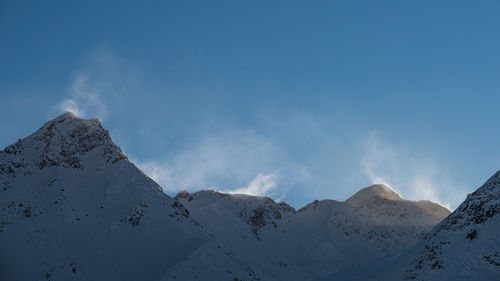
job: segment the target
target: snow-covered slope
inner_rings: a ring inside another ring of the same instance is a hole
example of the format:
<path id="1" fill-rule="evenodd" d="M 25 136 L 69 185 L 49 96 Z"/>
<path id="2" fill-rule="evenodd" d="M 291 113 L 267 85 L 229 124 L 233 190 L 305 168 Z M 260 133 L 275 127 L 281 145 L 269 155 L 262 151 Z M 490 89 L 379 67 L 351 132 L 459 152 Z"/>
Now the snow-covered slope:
<path id="1" fill-rule="evenodd" d="M 412 260 L 411 264 L 403 274 L 404 280 L 500 280 L 500 171 L 492 176 L 485 184 L 473 193 L 469 195 L 463 203 L 448 217 L 444 221 L 434 228 L 416 248 L 402 258 Z"/>
<path id="2" fill-rule="evenodd" d="M 97 119 L 85 120 L 68 113 L 48 122 L 33 134 L 0 151 L 0 280 L 268 280 L 310 280 L 329 276 L 338 271 L 365 265 L 384 257 L 391 257 L 405 251 L 448 214 L 448 210 L 434 203 L 423 201 L 415 202 L 404 200 L 386 186 L 377 185 L 363 189 L 344 202 L 330 200 L 316 201 L 297 211 L 285 203 L 278 203 L 266 197 L 226 194 L 213 191 L 202 191 L 192 194 L 181 192 L 174 199 L 167 196 L 158 185 L 132 164 L 113 141 Z M 491 252 L 483 259 L 491 266 L 497 263 L 498 252 Z M 470 241 L 474 244 L 478 238 L 491 237 L 478 228 Z M 486 217 L 499 210 L 484 210 Z M 494 218 L 480 223 L 498 222 Z"/>
<path id="3" fill-rule="evenodd" d="M 415 202 L 402 199 L 399 195 L 386 186 L 382 185 L 374 185 L 361 190 L 344 202 L 329 200 L 316 201 L 299 210 L 300 218 L 304 223 L 315 229 L 322 229 L 328 241 L 337 241 L 352 257 L 352 263 L 357 264 L 367 259 L 377 258 L 381 256 L 389 256 L 398 254 L 406 250 L 419 240 L 422 236 L 449 214 L 449 210 L 437 204 L 426 201 Z"/>
<path id="4" fill-rule="evenodd" d="M 362 251 L 369 252 L 374 250 L 385 255 L 393 255 L 398 254 L 408 249 L 421 238 L 438 223 L 450 214 L 449 210 L 435 203 L 424 201 L 415 202 L 402 199 L 399 195 L 386 186 L 382 185 L 374 185 L 361 190 L 350 198 L 330 215 L 327 228 L 332 237 L 344 236 L 344 238 L 356 244 L 358 240 L 364 240 L 370 245 Z"/>
<path id="5" fill-rule="evenodd" d="M 213 191 L 203 191 L 192 194 L 181 192 L 176 197 L 189 211 L 192 216 L 229 249 L 234 256 L 253 266 L 254 271 L 260 276 L 267 276 L 263 280 L 286 278 L 286 280 L 311 280 L 319 276 L 326 276 L 338 270 L 360 264 L 369 263 L 379 258 L 399 254 L 410 247 L 436 224 L 449 214 L 448 210 L 436 204 L 424 201 L 416 202 L 404 200 L 386 186 L 375 185 L 361 190 L 345 202 L 341 202 L 330 200 L 316 201 L 297 211 L 284 203 L 277 203 L 265 197 L 225 194 Z"/>
<path id="6" fill-rule="evenodd" d="M 289 229 L 285 227 L 294 219 L 295 210 L 291 207 L 284 203 L 277 203 L 268 198 L 244 195 L 233 195 L 209 191 L 201 191 L 194 194 L 183 192 L 179 193 L 176 197 L 182 204 L 189 207 L 191 216 L 200 223 L 207 232 L 211 233 L 220 246 L 226 249 L 226 253 L 232 260 L 236 260 L 247 272 L 248 276 L 239 277 L 235 280 L 272 280 L 311 280 L 311 274 L 305 271 L 301 266 L 297 266 L 291 259 L 292 254 L 304 255 L 304 259 L 315 255 L 307 248 L 312 239 L 302 232 L 293 233 L 287 237 L 286 233 Z M 199 264 L 199 260 L 191 260 L 185 263 L 188 268 Z M 293 240 L 300 240 L 303 245 L 299 248 L 292 245 L 298 244 Z M 209 274 L 212 269 L 206 268 L 203 274 Z"/>
<path id="7" fill-rule="evenodd" d="M 166 270 L 183 260 L 194 250 L 206 243 L 209 239 L 192 220 L 182 206 L 162 192 L 161 188 L 132 164 L 112 141 L 107 131 L 103 129 L 97 119 L 84 120 L 67 113 L 43 125 L 37 132 L 7 147 L 0 154 L 0 280 L 158 280 L 166 274 Z"/>
<path id="8" fill-rule="evenodd" d="M 484 185 L 468 196 L 464 202 L 451 214 L 439 224 L 411 249 L 396 257 L 387 259 L 351 270 L 345 270 L 332 275 L 327 280 L 442 280 L 500 280 L 500 171 L 492 176 Z"/>

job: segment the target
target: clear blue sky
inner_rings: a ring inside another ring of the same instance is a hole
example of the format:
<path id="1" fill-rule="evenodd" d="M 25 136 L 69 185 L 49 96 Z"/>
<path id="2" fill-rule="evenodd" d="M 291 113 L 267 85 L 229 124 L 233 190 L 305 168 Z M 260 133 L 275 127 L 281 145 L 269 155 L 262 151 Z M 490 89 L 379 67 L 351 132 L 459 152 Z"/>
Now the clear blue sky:
<path id="1" fill-rule="evenodd" d="M 453 208 L 500 167 L 499 131 L 500 79 L 500 5 L 498 1 L 153 1 L 126 3 L 122 1 L 1 1 L 0 6 L 0 113 L 1 123 L 0 146 L 5 146 L 37 129 L 42 123 L 67 109 L 77 110 L 83 118 L 99 117 L 114 139 L 135 162 L 163 185 L 171 196 L 183 188 L 193 191 L 208 187 L 225 191 L 238 189 L 264 194 L 299 207 L 312 200 L 327 198 L 344 200 L 360 188 L 375 182 L 387 183 L 405 198 L 435 200 Z"/>

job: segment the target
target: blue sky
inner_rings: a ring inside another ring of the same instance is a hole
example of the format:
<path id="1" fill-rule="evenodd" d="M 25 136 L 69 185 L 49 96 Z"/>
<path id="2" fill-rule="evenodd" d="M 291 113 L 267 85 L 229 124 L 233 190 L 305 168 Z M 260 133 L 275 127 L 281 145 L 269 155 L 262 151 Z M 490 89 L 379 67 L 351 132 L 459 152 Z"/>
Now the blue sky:
<path id="1" fill-rule="evenodd" d="M 53 1 L 41 2 L 1 1 L 0 6 L 0 117 L 2 121 L 0 143 L 3 147 L 31 133 L 45 121 L 70 108 L 86 118 L 98 117 L 127 155 L 173 195 L 180 190 L 214 189 L 265 194 L 299 207 L 315 199 L 329 198 L 344 200 L 360 188 L 376 182 L 386 183 L 406 198 L 438 201 L 453 209 L 500 167 L 499 133 L 500 69 L 499 4 L 495 1 L 417 1 L 150 1 L 146 3 Z"/>

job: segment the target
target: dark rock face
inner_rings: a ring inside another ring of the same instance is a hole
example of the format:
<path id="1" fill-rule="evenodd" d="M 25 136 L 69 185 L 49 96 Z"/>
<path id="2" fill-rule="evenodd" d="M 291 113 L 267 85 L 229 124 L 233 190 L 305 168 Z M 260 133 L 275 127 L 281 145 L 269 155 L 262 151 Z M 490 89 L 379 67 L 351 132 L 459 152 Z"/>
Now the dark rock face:
<path id="1" fill-rule="evenodd" d="M 500 253 L 497 251 L 492 251 L 491 254 L 486 255 L 483 257 L 484 261 L 488 263 L 489 264 L 493 265 L 497 267 L 500 267 Z"/>
<path id="2" fill-rule="evenodd" d="M 269 224 L 276 228 L 278 227 L 278 221 L 281 220 L 283 212 L 287 212 L 295 214 L 295 209 L 287 204 L 283 202 L 277 203 L 270 198 L 266 198 L 266 203 L 262 204 L 251 210 L 251 216 L 249 217 L 247 222 L 255 236 L 259 238 L 258 231 L 263 227 L 268 224 Z"/>
<path id="3" fill-rule="evenodd" d="M 477 230 L 473 229 L 475 230 L 473 230 L 469 233 L 466 236 L 467 239 L 472 240 L 476 238 L 477 234 Z"/>
<path id="4" fill-rule="evenodd" d="M 112 162 L 114 163 L 122 159 L 126 159 L 125 155 L 121 152 L 121 149 L 112 142 L 108 132 L 101 125 L 98 119 L 82 120 L 77 118 L 70 114 L 66 114 L 45 125 L 38 132 L 34 139 L 44 144 L 41 161 L 37 164 L 41 170 L 47 167 L 58 166 L 69 167 L 79 169 L 83 169 L 78 156 L 90 151 L 101 145 L 103 148 L 101 157 L 107 163 Z"/>
<path id="5" fill-rule="evenodd" d="M 46 123 L 35 133 L 10 145 L 0 152 L 0 175 L 5 175 L 13 179 L 17 175 L 29 175 L 34 172 L 29 167 L 35 167 L 41 170 L 51 167 L 61 167 L 77 169 L 84 169 L 80 158 L 88 152 L 92 152 L 97 148 L 101 148 L 95 158 L 101 159 L 106 163 L 115 163 L 123 159 L 127 159 L 118 146 L 114 144 L 107 130 L 102 127 L 98 119 L 83 120 L 70 113 L 66 113 L 57 118 Z"/>
<path id="6" fill-rule="evenodd" d="M 193 196 L 193 195 L 188 192 L 185 189 L 184 191 L 180 191 L 174 198 L 174 199 L 179 200 L 185 200 L 187 199 L 188 201 L 192 201 L 194 197 Z"/>
<path id="7" fill-rule="evenodd" d="M 175 200 L 171 205 L 172 209 L 174 210 L 173 212 L 169 214 L 169 216 L 174 217 L 178 219 L 179 216 L 182 216 L 186 218 L 190 219 L 189 212 L 179 201 Z"/>
<path id="8" fill-rule="evenodd" d="M 146 214 L 148 205 L 145 203 L 140 202 L 134 209 L 133 208 L 131 215 L 121 219 L 120 221 L 123 222 L 129 223 L 130 225 L 134 227 L 140 224 L 141 220 L 145 215 Z"/>

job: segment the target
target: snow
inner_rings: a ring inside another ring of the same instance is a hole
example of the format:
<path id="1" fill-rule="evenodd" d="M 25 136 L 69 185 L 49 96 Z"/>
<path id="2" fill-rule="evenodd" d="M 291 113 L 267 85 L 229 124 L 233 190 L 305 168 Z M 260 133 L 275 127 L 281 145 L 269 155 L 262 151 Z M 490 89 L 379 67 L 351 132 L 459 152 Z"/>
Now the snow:
<path id="1" fill-rule="evenodd" d="M 265 280 L 311 280 L 317 277 L 326 276 L 344 268 L 370 263 L 380 258 L 399 254 L 413 245 L 428 231 L 449 213 L 447 209 L 432 203 L 433 211 L 427 209 L 429 205 L 422 206 L 421 203 L 404 200 L 385 186 L 377 185 L 362 190 L 345 202 L 341 202 L 330 200 L 316 201 L 297 211 L 284 203 L 277 203 L 266 197 L 226 194 L 213 191 L 202 191 L 192 194 L 181 192 L 176 197 L 189 211 L 192 217 L 228 249 L 233 255 L 246 264 L 251 264 L 255 273 Z"/>
<path id="2" fill-rule="evenodd" d="M 387 186 L 382 184 L 376 184 L 362 189 L 352 196 L 346 201 L 354 203 L 359 203 L 363 204 L 365 202 L 369 200 L 376 199 L 382 199 L 399 201 L 403 200 L 399 195 Z"/>
<path id="3" fill-rule="evenodd" d="M 371 264 L 337 272 L 324 279 L 326 280 L 342 280 L 347 278 L 351 280 L 463 280 L 500 280 L 500 225 L 500 171 L 492 176 L 487 182 L 473 193 L 468 195 L 465 201 L 451 214 L 436 226 L 410 249 L 398 256 L 385 259 Z"/>
<path id="4" fill-rule="evenodd" d="M 486 183 L 473 193 L 468 195 L 466 199 L 455 211 L 432 230 L 419 245 L 401 259 L 405 260 L 411 260 L 411 264 L 403 276 L 406 280 L 419 279 L 460 280 L 500 280 L 500 172 L 499 170 Z"/>
<path id="5" fill-rule="evenodd" d="M 0 271 L 2 280 L 403 280 L 498 280 L 500 264 L 499 218 L 500 202 L 500 174 L 496 174 L 482 187 L 468 197 L 452 215 L 446 208 L 431 202 L 405 200 L 385 185 L 375 185 L 362 189 L 344 202 L 329 200 L 314 201 L 299 210 L 265 197 L 223 193 L 207 190 L 194 193 L 181 192 L 174 199 L 165 194 L 161 187 L 130 162 L 97 119 L 82 120 L 69 112 L 46 123 L 33 134 L 0 151 Z"/>
<path id="6" fill-rule="evenodd" d="M 191 252 L 210 240 L 188 217 L 183 216 L 183 210 L 174 206 L 175 201 L 164 194 L 158 185 L 129 162 L 96 119 L 82 120 L 70 114 L 65 114 L 47 123 L 32 135 L 5 149 L 0 155 L 0 270 L 3 280 L 157 280 L 165 274 L 166 269 L 185 259 Z"/>

